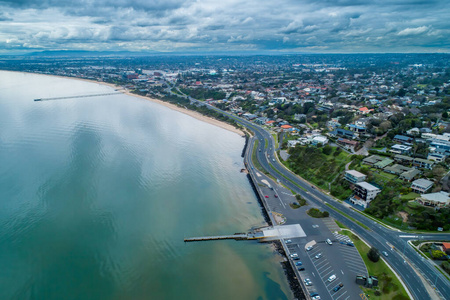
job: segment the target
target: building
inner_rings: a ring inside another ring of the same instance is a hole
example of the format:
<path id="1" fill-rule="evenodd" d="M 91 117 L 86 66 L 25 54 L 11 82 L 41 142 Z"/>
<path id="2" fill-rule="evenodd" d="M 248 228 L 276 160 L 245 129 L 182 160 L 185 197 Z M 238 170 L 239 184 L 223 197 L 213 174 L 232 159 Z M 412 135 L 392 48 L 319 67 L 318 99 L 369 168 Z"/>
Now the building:
<path id="1" fill-rule="evenodd" d="M 415 169 L 411 169 L 411 170 L 404 172 L 400 174 L 399 179 L 407 181 L 409 181 L 409 182 L 414 179 L 418 177 L 421 173 L 419 170 Z"/>
<path id="2" fill-rule="evenodd" d="M 446 155 L 438 153 L 429 153 L 427 159 L 430 160 L 438 162 L 442 162 L 445 161 L 446 157 Z"/>
<path id="3" fill-rule="evenodd" d="M 389 151 L 392 153 L 406 155 L 404 154 L 409 154 L 411 151 L 412 147 L 410 146 L 395 144 L 397 145 L 393 145 Z"/>
<path id="4" fill-rule="evenodd" d="M 411 187 L 412 191 L 417 193 L 422 194 L 426 193 L 433 185 L 433 182 L 429 180 L 425 179 L 418 179 L 414 181 L 413 180 Z"/>
<path id="5" fill-rule="evenodd" d="M 443 252 L 444 252 L 449 255 L 450 255 L 450 243 L 446 242 L 443 242 L 442 245 Z"/>
<path id="6" fill-rule="evenodd" d="M 377 194 L 381 192 L 381 190 L 377 187 L 364 181 L 365 182 L 359 182 L 355 184 L 354 189 L 354 195 L 350 198 L 350 202 L 354 204 L 359 205 L 365 208 L 367 208 L 368 204 L 375 198 Z"/>
<path id="7" fill-rule="evenodd" d="M 391 163 L 395 161 L 389 158 L 384 158 L 383 160 L 378 162 L 374 164 L 374 167 L 381 169 L 385 168 L 386 167 L 391 164 Z"/>
<path id="8" fill-rule="evenodd" d="M 384 158 L 376 155 L 372 155 L 362 160 L 363 164 L 366 164 L 372 166 L 376 164 L 376 163 L 384 160 Z"/>
<path id="9" fill-rule="evenodd" d="M 328 143 L 328 139 L 324 136 L 316 136 L 312 139 L 311 144 L 314 145 L 324 145 Z"/>
<path id="10" fill-rule="evenodd" d="M 417 200 L 420 204 L 427 206 L 438 207 L 440 208 L 449 206 L 450 200 L 449 193 L 442 191 L 435 193 L 424 194 L 420 196 Z"/>
<path id="11" fill-rule="evenodd" d="M 412 157 L 402 155 L 398 154 L 397 153 L 394 157 L 394 160 L 399 163 L 405 165 L 410 165 L 412 163 L 413 159 Z"/>
<path id="12" fill-rule="evenodd" d="M 351 183 L 356 184 L 356 183 L 361 182 L 365 180 L 367 176 L 366 175 L 355 170 L 347 170 L 349 171 L 345 171 L 344 179 L 345 179 Z"/>
<path id="13" fill-rule="evenodd" d="M 412 144 L 414 139 L 410 137 L 401 135 L 395 135 L 393 139 L 393 141 L 398 143 L 406 145 L 410 145 Z"/>
<path id="14" fill-rule="evenodd" d="M 414 158 L 413 163 L 412 163 L 414 167 L 418 168 L 422 168 L 430 170 L 432 170 L 434 163 L 434 161 L 427 160 L 419 158 Z"/>
<path id="15" fill-rule="evenodd" d="M 336 136 L 341 136 L 345 138 L 353 139 L 355 137 L 355 133 L 351 131 L 340 128 L 338 128 L 329 134 Z"/>
<path id="16" fill-rule="evenodd" d="M 338 138 L 337 143 L 346 149 L 353 150 L 358 144 L 358 142 L 356 141 L 350 140 L 343 138 Z"/>

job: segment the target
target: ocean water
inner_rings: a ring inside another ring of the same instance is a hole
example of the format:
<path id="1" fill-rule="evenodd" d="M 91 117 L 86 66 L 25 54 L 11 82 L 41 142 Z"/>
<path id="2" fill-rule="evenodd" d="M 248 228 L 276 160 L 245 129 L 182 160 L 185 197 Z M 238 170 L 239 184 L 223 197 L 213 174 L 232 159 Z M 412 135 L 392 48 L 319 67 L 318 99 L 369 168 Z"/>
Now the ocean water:
<path id="1" fill-rule="evenodd" d="M 117 95 L 35 102 L 35 98 L 83 95 L 113 92 L 110 87 L 84 81 L 48 76 L 0 71 L 0 299 L 291 299 L 292 295 L 276 255 L 270 245 L 244 241 L 227 241 L 183 243 L 184 237 L 241 232 L 265 224 L 258 203 L 245 175 L 239 172 L 244 164 L 240 156 L 245 140 L 236 134 L 146 100 L 121 94 Z"/>

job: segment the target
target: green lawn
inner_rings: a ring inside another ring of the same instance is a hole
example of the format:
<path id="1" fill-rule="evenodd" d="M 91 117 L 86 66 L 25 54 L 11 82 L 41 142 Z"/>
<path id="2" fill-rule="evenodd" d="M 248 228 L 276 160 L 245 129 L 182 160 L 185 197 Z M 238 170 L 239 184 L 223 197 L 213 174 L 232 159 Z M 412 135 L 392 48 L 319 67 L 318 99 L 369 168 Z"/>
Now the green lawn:
<path id="1" fill-rule="evenodd" d="M 379 290 L 381 293 L 381 295 L 376 297 L 374 289 L 363 288 L 365 293 L 370 296 L 370 299 L 378 299 L 382 300 L 399 299 L 397 300 L 405 299 L 409 299 L 409 298 L 405 290 L 399 280 L 391 270 L 382 259 L 375 263 L 370 260 L 367 256 L 367 254 L 370 249 L 368 246 L 355 235 L 353 233 L 346 231 L 341 231 L 341 233 L 350 237 L 360 254 L 363 259 L 368 271 L 369 275 L 373 276 L 377 276 L 379 281 Z"/>
<path id="2" fill-rule="evenodd" d="M 412 192 L 409 193 L 405 195 L 402 195 L 401 198 L 403 200 L 411 200 L 415 199 L 420 196 L 419 194 Z"/>

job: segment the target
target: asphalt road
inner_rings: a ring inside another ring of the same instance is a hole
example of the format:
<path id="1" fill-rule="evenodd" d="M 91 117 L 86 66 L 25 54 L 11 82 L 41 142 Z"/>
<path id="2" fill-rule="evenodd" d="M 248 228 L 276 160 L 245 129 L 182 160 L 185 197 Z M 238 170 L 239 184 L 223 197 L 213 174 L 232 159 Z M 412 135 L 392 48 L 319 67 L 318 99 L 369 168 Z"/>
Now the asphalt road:
<path id="1" fill-rule="evenodd" d="M 257 151 L 257 158 L 262 167 L 274 177 L 279 179 L 282 184 L 322 209 L 330 212 L 330 216 L 337 220 L 352 230 L 371 245 L 382 251 L 386 251 L 391 254 L 384 259 L 397 273 L 406 285 L 414 299 L 421 300 L 432 299 L 418 275 L 412 268 L 413 263 L 422 276 L 434 286 L 437 292 L 444 299 L 450 295 L 450 282 L 436 270 L 433 264 L 419 255 L 414 249 L 406 245 L 407 240 L 427 239 L 450 240 L 450 234 L 412 234 L 390 229 L 380 225 L 372 220 L 340 203 L 328 195 L 320 191 L 298 176 L 285 169 L 283 165 L 276 160 L 274 142 L 271 134 L 255 124 L 192 98 L 188 98 L 193 102 L 197 102 L 230 117 L 240 124 L 254 132 L 255 136 L 260 142 L 261 152 Z M 352 220 L 340 213 L 328 208 L 326 202 L 352 218 Z M 366 230 L 353 220 L 358 221 L 371 229 Z"/>

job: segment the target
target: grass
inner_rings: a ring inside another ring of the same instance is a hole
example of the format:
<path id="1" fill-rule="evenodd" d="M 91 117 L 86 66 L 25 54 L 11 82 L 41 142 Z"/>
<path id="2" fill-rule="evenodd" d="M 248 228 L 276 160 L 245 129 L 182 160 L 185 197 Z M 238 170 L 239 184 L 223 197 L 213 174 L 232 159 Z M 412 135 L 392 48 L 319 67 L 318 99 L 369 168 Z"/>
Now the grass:
<path id="1" fill-rule="evenodd" d="M 395 275 L 385 262 L 381 259 L 377 262 L 372 262 L 367 256 L 368 251 L 369 253 L 370 248 L 362 241 L 357 236 L 350 232 L 343 232 L 342 234 L 349 236 L 352 240 L 354 244 L 361 256 L 367 268 L 369 275 L 373 276 L 377 276 L 379 281 L 379 291 L 382 292 L 381 296 L 375 296 L 375 290 L 373 289 L 364 288 L 365 293 L 370 296 L 370 299 L 378 299 L 382 300 L 386 299 L 393 299 L 395 296 L 400 295 L 404 297 L 404 299 L 409 299 L 408 295 L 406 291 L 400 281 Z M 389 286 L 388 293 L 382 293 L 383 289 L 386 289 L 386 286 Z M 390 276 L 391 280 L 388 279 Z"/>
<path id="2" fill-rule="evenodd" d="M 411 200 L 415 199 L 420 196 L 419 194 L 412 192 L 409 193 L 405 195 L 402 195 L 400 198 L 403 200 Z"/>
<path id="3" fill-rule="evenodd" d="M 275 142 L 275 147 L 277 150 L 278 147 L 278 143 L 279 145 L 278 141 L 277 134 L 272 134 L 272 136 Z"/>
<path id="4" fill-rule="evenodd" d="M 252 156 L 252 162 L 256 169 L 260 170 L 260 171 L 265 173 L 263 168 L 259 162 L 259 161 L 256 156 L 256 152 L 258 148 L 259 142 L 257 139 L 255 142 L 255 145 L 253 149 Z"/>
<path id="5" fill-rule="evenodd" d="M 347 218 L 351 220 L 357 224 L 365 229 L 370 231 L 370 228 L 362 223 L 353 218 L 347 214 L 338 209 L 334 207 L 330 204 L 329 203 L 325 203 L 327 206 L 341 214 Z"/>
<path id="6" fill-rule="evenodd" d="M 336 224 L 342 229 L 348 229 L 346 226 L 339 222 L 340 221 L 335 220 Z"/>
<path id="7" fill-rule="evenodd" d="M 301 207 L 300 205 L 292 203 L 290 203 L 289 206 L 293 209 L 297 209 Z"/>
<path id="8" fill-rule="evenodd" d="M 450 281 L 450 278 L 447 273 L 440 268 L 441 267 L 435 266 L 436 269 L 439 270 L 439 271 L 446 279 Z"/>

